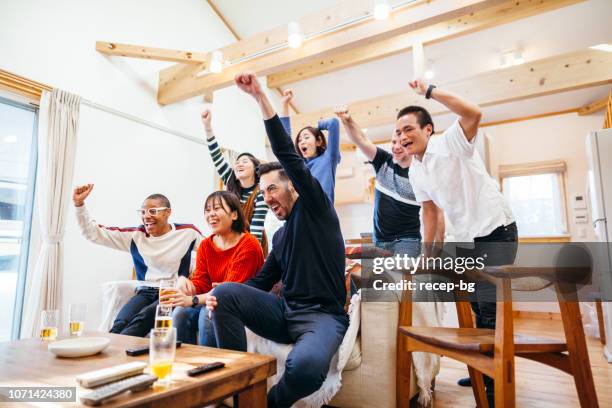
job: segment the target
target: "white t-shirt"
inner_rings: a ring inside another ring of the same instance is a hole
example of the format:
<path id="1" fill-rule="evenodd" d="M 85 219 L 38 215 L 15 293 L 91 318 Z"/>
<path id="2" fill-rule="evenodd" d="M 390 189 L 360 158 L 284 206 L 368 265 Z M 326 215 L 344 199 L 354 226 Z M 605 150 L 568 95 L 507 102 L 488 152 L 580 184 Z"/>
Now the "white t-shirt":
<path id="1" fill-rule="evenodd" d="M 489 175 L 475 147 L 475 137 L 470 143 L 466 138 L 458 120 L 441 135 L 431 136 L 421 162 L 415 155 L 410 168 L 410 177 L 416 198 L 420 202 L 432 200 L 437 206 L 443 209 L 457 233 L 457 241 L 470 242 L 477 237 L 484 237 L 500 226 L 511 224 L 514 219 L 505 199 L 499 190 L 497 184 Z"/>

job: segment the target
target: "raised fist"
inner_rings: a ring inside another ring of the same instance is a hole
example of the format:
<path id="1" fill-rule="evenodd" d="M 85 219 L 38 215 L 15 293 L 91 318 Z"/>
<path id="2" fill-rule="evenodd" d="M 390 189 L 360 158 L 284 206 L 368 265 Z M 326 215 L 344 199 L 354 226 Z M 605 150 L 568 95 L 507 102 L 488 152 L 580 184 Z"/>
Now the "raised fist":
<path id="1" fill-rule="evenodd" d="M 421 95 L 425 95 L 428 88 L 428 85 L 423 82 L 424 81 L 419 80 L 415 80 L 410 82 L 409 81 L 409 85 L 417 94 Z"/>
<path id="2" fill-rule="evenodd" d="M 283 95 L 281 99 L 282 103 L 285 104 L 289 104 L 293 97 L 293 91 L 290 89 L 286 89 L 288 90 L 283 91 Z"/>
<path id="3" fill-rule="evenodd" d="M 234 78 L 236 85 L 243 91 L 251 95 L 256 98 L 263 93 L 261 86 L 254 72 L 246 71 L 247 72 L 238 73 Z"/>
<path id="4" fill-rule="evenodd" d="M 212 113 L 210 108 L 206 108 L 201 114 L 201 116 L 202 122 L 206 130 L 211 128 L 212 114 Z"/>
<path id="5" fill-rule="evenodd" d="M 94 185 L 92 184 L 87 184 L 82 186 L 78 186 L 74 189 L 73 196 L 73 202 L 76 207 L 81 207 L 84 203 L 85 200 L 89 195 L 93 189 Z"/>
<path id="6" fill-rule="evenodd" d="M 338 117 L 341 121 L 347 121 L 351 119 L 351 115 L 350 113 L 347 105 L 339 105 L 334 108 L 334 112 Z"/>

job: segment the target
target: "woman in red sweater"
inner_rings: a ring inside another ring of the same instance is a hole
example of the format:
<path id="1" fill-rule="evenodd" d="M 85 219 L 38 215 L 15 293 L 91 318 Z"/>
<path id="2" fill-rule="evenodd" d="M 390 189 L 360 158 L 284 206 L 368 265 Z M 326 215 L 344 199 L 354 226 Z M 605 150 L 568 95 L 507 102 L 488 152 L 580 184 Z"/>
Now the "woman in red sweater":
<path id="1" fill-rule="evenodd" d="M 177 294 L 161 298 L 159 302 L 177 307 L 173 313 L 173 323 L 177 330 L 178 340 L 196 345 L 196 333 L 199 333 L 199 344 L 216 348 L 214 332 L 205 307 L 206 297 L 215 285 L 225 282 L 243 282 L 254 276 L 261 268 L 264 261 L 262 249 L 257 239 L 248 232 L 248 225 L 244 217 L 238 197 L 233 193 L 226 191 L 218 191 L 211 194 L 205 201 L 205 219 L 214 233 L 201 243 L 197 251 L 196 268 L 190 280 L 185 278 L 179 280 Z"/>

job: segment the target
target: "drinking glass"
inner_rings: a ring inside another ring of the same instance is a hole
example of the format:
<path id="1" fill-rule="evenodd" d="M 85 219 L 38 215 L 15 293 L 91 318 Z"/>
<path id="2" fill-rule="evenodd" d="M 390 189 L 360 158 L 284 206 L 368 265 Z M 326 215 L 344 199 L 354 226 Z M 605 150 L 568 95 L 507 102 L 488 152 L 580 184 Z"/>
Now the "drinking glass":
<path id="1" fill-rule="evenodd" d="M 155 325 L 154 327 L 157 329 L 168 329 L 172 328 L 172 306 L 159 304 L 156 308 Z"/>
<path id="2" fill-rule="evenodd" d="M 162 279 L 161 281 L 160 279 L 159 290 L 159 296 L 160 298 L 165 295 L 172 295 L 178 293 L 178 289 L 176 287 L 177 282 L 176 279 Z"/>
<path id="3" fill-rule="evenodd" d="M 54 340 L 57 338 L 59 322 L 59 310 L 56 309 L 52 310 L 45 310 L 41 312 L 40 327 L 40 338 L 43 340 Z"/>
<path id="4" fill-rule="evenodd" d="M 158 383 L 165 386 L 169 385 L 171 382 L 172 365 L 174 361 L 176 349 L 176 328 L 172 328 L 168 329 L 152 329 L 150 333 L 150 364 L 152 374 L 158 377 Z"/>
<path id="5" fill-rule="evenodd" d="M 70 304 L 69 309 L 69 330 L 71 336 L 81 336 L 84 328 L 84 324 L 86 311 L 86 304 Z"/>

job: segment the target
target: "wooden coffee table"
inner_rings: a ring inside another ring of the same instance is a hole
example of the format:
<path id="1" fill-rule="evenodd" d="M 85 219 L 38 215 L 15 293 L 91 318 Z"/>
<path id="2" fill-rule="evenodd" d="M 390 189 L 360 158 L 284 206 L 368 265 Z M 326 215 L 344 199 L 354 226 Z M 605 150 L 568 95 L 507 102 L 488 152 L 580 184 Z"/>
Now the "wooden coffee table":
<path id="1" fill-rule="evenodd" d="M 155 386 L 150 389 L 135 393 L 125 393 L 106 402 L 101 407 L 201 407 L 234 395 L 234 403 L 241 407 L 266 407 L 266 379 L 276 373 L 276 362 L 274 357 L 184 344 L 177 351 L 172 377 L 174 382 L 168 387 Z M 37 339 L 31 339 L 0 343 L 0 387 L 51 386 L 60 387 L 77 387 L 77 406 L 82 406 L 78 397 L 91 390 L 79 387 L 75 379 L 78 374 L 135 361 L 143 361 L 148 363 L 148 355 L 130 357 L 125 354 L 125 348 L 148 345 L 148 339 L 106 333 L 90 332 L 83 336 L 109 337 L 112 342 L 105 351 L 94 356 L 79 358 L 58 358 L 47 350 L 47 343 Z M 196 377 L 188 377 L 185 372 L 192 367 L 221 360 L 227 367 Z M 53 406 L 69 406 L 74 407 L 76 403 L 54 403 Z M 28 403 L 20 403 L 19 406 L 28 406 Z"/>

